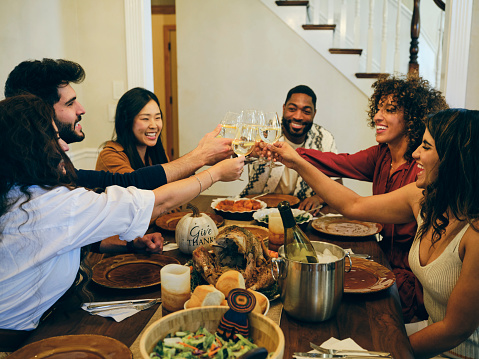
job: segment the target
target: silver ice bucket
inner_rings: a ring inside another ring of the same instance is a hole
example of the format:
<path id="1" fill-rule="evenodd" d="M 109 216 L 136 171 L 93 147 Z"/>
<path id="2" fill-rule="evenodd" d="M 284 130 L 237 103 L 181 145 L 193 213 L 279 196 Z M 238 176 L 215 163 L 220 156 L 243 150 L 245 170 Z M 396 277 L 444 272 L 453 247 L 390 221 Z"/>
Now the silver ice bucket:
<path id="1" fill-rule="evenodd" d="M 302 321 L 315 322 L 324 321 L 335 315 L 342 298 L 344 287 L 345 257 L 348 257 L 349 261 L 347 271 L 351 269 L 352 263 L 348 252 L 336 245 L 324 242 L 312 241 L 312 245 L 317 252 L 323 252 L 326 248 L 335 256 L 339 258 L 337 261 L 324 264 L 305 263 L 289 260 L 284 257 L 284 245 L 279 248 L 279 257 L 273 260 L 272 270 L 274 278 L 278 280 L 281 293 L 280 294 L 284 310 L 291 316 Z"/>

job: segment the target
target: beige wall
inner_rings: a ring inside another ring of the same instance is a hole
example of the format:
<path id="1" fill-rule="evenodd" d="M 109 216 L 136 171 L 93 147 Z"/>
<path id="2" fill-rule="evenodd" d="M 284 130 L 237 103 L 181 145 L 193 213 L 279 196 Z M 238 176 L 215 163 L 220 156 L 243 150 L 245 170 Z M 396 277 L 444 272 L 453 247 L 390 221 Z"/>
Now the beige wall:
<path id="1" fill-rule="evenodd" d="M 256 0 L 204 0 L 200 1 L 176 0 L 178 54 L 180 149 L 181 154 L 190 151 L 204 133 L 217 125 L 227 111 L 240 111 L 247 108 L 256 108 L 281 113 L 287 90 L 299 84 L 306 84 L 313 88 L 318 97 L 316 121 L 332 132 L 336 139 L 339 150 L 346 152 L 359 150 L 375 144 L 374 133 L 366 125 L 367 98 L 261 3 Z M 216 194 L 237 194 L 247 182 L 236 181 L 230 184 L 215 183 L 212 191 Z M 364 188 L 370 190 L 370 185 L 366 184 Z"/>
<path id="2" fill-rule="evenodd" d="M 125 25 L 123 1 L 113 0 L 41 0 L 1 0 L 0 5 L 1 43 L 0 60 L 0 82 L 2 90 L 1 98 L 3 98 L 3 86 L 10 71 L 20 62 L 31 59 L 54 58 L 63 58 L 79 62 L 86 71 L 86 79 L 82 84 L 73 86 L 77 93 L 77 97 L 87 110 L 82 122 L 87 138 L 82 142 L 71 146 L 70 153 L 80 152 L 84 149 L 96 150 L 100 144 L 111 137 L 114 123 L 108 121 L 108 104 L 116 104 L 117 100 L 113 100 L 113 81 L 122 81 L 126 86 L 127 80 L 126 75 Z M 92 167 L 91 160 L 84 161 L 81 157 L 74 160 L 78 167 Z"/>

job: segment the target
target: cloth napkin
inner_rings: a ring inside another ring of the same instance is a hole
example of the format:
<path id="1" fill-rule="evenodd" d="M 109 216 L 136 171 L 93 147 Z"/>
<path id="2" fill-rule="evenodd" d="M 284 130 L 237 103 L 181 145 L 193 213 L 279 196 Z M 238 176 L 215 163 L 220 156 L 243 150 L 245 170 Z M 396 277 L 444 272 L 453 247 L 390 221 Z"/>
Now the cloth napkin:
<path id="1" fill-rule="evenodd" d="M 327 349 L 346 350 L 365 350 L 356 343 L 353 339 L 349 338 L 343 340 L 339 340 L 333 337 L 332 337 L 320 345 L 322 347 Z M 356 353 L 353 355 L 362 356 L 369 356 L 371 355 L 367 353 L 361 354 L 356 354 Z"/>
<path id="2" fill-rule="evenodd" d="M 172 242 L 174 243 L 169 243 L 163 246 L 163 252 L 170 251 L 174 250 L 179 248 L 177 244 L 175 243 L 177 242 Z"/>
<path id="3" fill-rule="evenodd" d="M 119 322 L 139 312 L 140 311 L 130 307 L 124 307 L 105 310 L 91 315 L 98 315 L 104 317 L 109 317 L 113 318 L 117 322 Z M 97 310 L 103 308 L 86 309 L 90 305 L 106 305 L 110 302 L 92 302 L 90 303 L 85 303 L 82 305 L 82 309 L 90 313 Z M 130 302 L 134 302 L 136 301 L 126 300 L 124 301 L 118 301 L 114 303 Z M 154 300 L 152 299 L 143 299 L 142 302 L 148 300 Z"/>

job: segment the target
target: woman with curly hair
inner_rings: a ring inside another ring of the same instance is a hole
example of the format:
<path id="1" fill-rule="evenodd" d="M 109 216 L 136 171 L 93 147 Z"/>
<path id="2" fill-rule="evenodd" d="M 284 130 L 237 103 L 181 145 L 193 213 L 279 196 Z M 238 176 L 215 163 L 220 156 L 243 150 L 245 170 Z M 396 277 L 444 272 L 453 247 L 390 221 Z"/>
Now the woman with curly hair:
<path id="1" fill-rule="evenodd" d="M 479 358 L 479 274 L 479 187 L 477 183 L 479 172 L 479 111 L 459 109 L 447 109 L 427 117 L 422 143 L 412 154 L 417 170 L 417 181 L 389 193 L 378 196 L 362 197 L 325 176 L 285 143 L 279 143 L 278 147 L 268 146 L 275 154 L 276 159 L 295 170 L 312 186 L 314 190 L 343 215 L 358 220 L 400 224 L 415 221 L 419 227 L 409 253 L 409 262 L 414 273 L 423 285 L 425 306 L 429 317 L 427 326 L 409 337 L 416 358 L 428 358 L 444 352 L 447 357 L 458 358 Z"/>
<path id="2" fill-rule="evenodd" d="M 150 91 L 140 87 L 136 87 L 126 92 L 120 99 L 117 106 L 115 117 L 115 129 L 116 137 L 111 141 L 106 142 L 98 157 L 96 165 L 96 170 L 102 170 L 114 173 L 128 173 L 143 167 L 158 164 L 163 164 L 169 162 L 161 141 L 160 135 L 163 127 L 163 119 L 159 101 L 156 95 Z"/>
<path id="3" fill-rule="evenodd" d="M 300 148 L 298 153 L 328 176 L 349 178 L 373 183 L 373 195 L 388 193 L 408 184 L 416 181 L 418 169 L 411 153 L 418 147 L 424 132 L 424 118 L 429 114 L 448 108 L 445 100 L 439 91 L 432 88 L 426 80 L 416 76 L 387 76 L 379 79 L 372 85 L 374 92 L 369 101 L 369 126 L 375 129 L 377 145 L 354 154 L 335 154 Z M 411 271 L 408 261 L 408 255 L 417 227 L 415 222 L 404 224 L 385 224 L 381 233 L 383 239 L 379 243 L 387 257 L 395 275 L 402 305 L 404 321 L 407 323 L 427 319 L 423 304 L 421 285 Z"/>
<path id="4" fill-rule="evenodd" d="M 0 329 L 29 331 L 37 327 L 42 316 L 74 283 L 81 261 L 81 248 L 114 234 L 124 241 L 131 241 L 144 235 L 151 219 L 193 199 L 217 181 L 232 181 L 239 178 L 244 164 L 244 156 L 225 160 L 191 177 L 166 184 L 154 190 L 141 190 L 134 187 L 123 188 L 118 186 L 110 186 L 101 194 L 76 186 L 73 169 L 58 136 L 58 131 L 53 122 L 54 113 L 52 108 L 33 95 L 20 95 L 0 101 L 0 154 L 0 281 Z"/>

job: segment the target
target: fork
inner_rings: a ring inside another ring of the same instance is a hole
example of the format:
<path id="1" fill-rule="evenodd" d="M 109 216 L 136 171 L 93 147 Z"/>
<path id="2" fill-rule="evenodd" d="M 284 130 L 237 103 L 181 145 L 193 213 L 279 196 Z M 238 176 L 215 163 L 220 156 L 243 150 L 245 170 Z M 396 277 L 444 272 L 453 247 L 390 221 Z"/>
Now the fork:
<path id="1" fill-rule="evenodd" d="M 159 298 L 146 303 L 140 304 L 129 304 L 125 306 L 111 308 L 104 308 L 90 311 L 89 313 L 91 314 L 95 314 L 106 311 L 120 309 L 127 308 L 131 308 L 135 309 L 139 311 L 147 309 L 160 302 L 161 302 L 161 298 Z"/>

